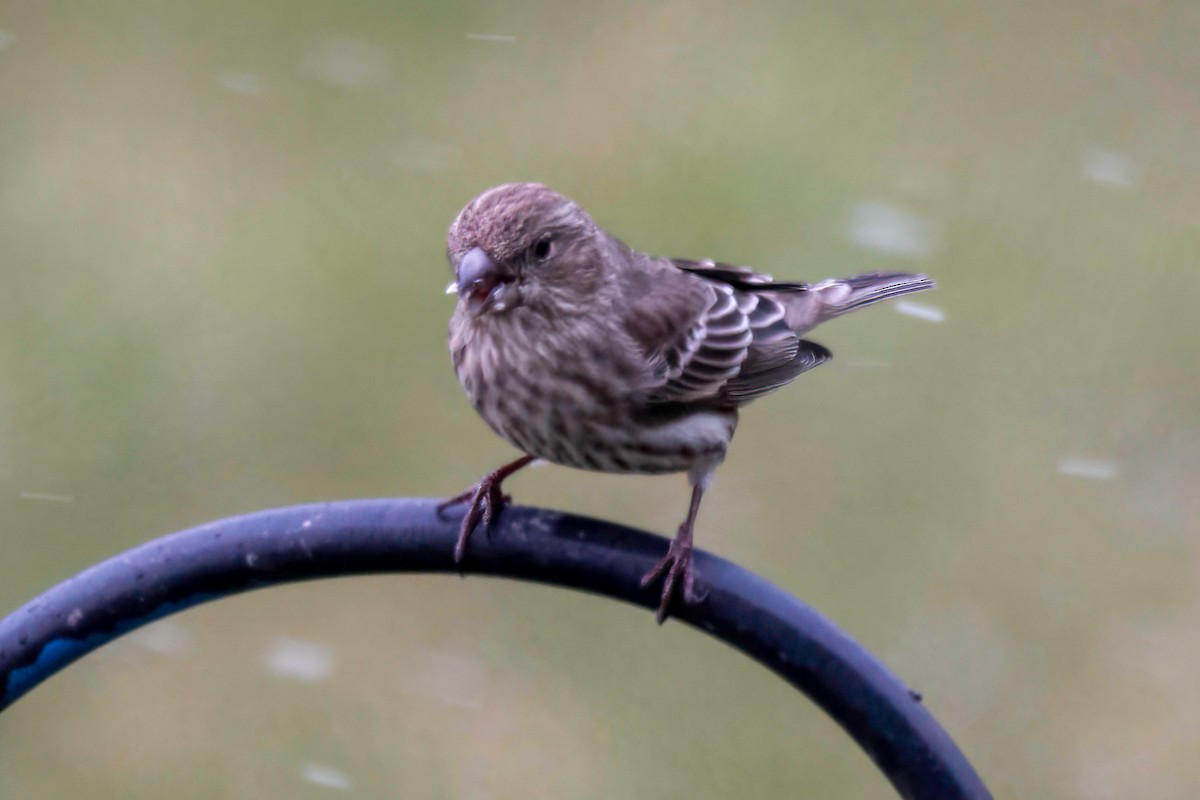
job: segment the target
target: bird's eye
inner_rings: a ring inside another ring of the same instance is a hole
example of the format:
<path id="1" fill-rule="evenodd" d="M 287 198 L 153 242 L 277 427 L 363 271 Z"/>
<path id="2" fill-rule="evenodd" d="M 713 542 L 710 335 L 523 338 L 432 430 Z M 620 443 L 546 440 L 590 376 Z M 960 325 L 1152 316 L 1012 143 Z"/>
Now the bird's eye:
<path id="1" fill-rule="evenodd" d="M 538 240 L 533 249 L 533 253 L 536 259 L 543 260 L 549 257 L 553 249 L 552 237 L 547 235 Z"/>

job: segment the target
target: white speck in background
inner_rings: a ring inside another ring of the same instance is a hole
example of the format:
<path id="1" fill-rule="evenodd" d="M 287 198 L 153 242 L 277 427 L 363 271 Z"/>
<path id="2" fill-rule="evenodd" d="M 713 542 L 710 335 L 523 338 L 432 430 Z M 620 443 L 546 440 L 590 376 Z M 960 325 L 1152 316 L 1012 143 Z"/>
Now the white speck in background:
<path id="1" fill-rule="evenodd" d="M 1110 481 L 1115 479 L 1119 473 L 1119 466 L 1115 461 L 1078 457 L 1063 457 L 1058 464 L 1058 473 L 1068 476 L 1089 479 Z"/>
<path id="2" fill-rule="evenodd" d="M 218 80 L 224 88 L 241 95 L 250 96 L 261 93 L 262 87 L 261 79 L 257 74 L 245 72 L 225 72 L 218 75 Z"/>
<path id="3" fill-rule="evenodd" d="M 34 501 L 58 503 L 63 503 L 67 504 L 76 502 L 72 495 L 26 491 L 22 491 L 18 495 L 20 499 Z"/>
<path id="4" fill-rule="evenodd" d="M 934 323 L 941 323 L 945 321 L 945 314 L 943 310 L 935 306 L 906 300 L 901 300 L 894 303 L 893 307 L 897 313 Z"/>
<path id="5" fill-rule="evenodd" d="M 9 48 L 15 41 L 15 36 L 7 31 L 0 29 L 0 52 L 1 52 Z"/>
<path id="6" fill-rule="evenodd" d="M 319 682 L 325 680 L 332 674 L 335 664 L 335 657 L 331 647 L 319 643 L 285 637 L 276 637 L 269 642 L 261 657 L 264 668 L 270 673 L 278 677 L 289 678 L 306 682 Z"/>
<path id="7" fill-rule="evenodd" d="M 938 231 L 934 221 L 886 203 L 875 201 L 868 201 L 857 204 L 853 209 L 847 233 L 852 241 L 864 248 L 892 255 L 919 258 L 928 257 L 936 247 Z"/>
<path id="8" fill-rule="evenodd" d="M 385 51 L 381 48 L 358 40 L 345 37 L 334 37 L 321 42 L 306 61 L 308 69 L 322 81 L 334 87 L 345 89 L 359 89 L 382 82 L 387 72 L 387 60 Z"/>
<path id="9" fill-rule="evenodd" d="M 194 632 L 190 628 L 171 620 L 162 620 L 135 631 L 130 638 L 132 642 L 153 653 L 172 658 L 182 658 L 192 655 L 198 649 Z"/>
<path id="10" fill-rule="evenodd" d="M 1140 183 L 1140 170 L 1131 158 L 1124 154 L 1114 150 L 1097 147 L 1090 147 L 1084 151 L 1081 157 L 1081 173 L 1085 179 L 1097 184 L 1124 189 L 1136 189 Z"/>
<path id="11" fill-rule="evenodd" d="M 317 785 L 332 789 L 343 790 L 349 790 L 353 785 L 346 774 L 335 768 L 310 762 L 303 765 L 302 770 L 303 779 Z"/>
<path id="12" fill-rule="evenodd" d="M 503 34 L 491 33 L 467 33 L 466 38 L 473 41 L 478 41 L 507 44 L 511 44 L 516 42 L 516 36 Z"/>

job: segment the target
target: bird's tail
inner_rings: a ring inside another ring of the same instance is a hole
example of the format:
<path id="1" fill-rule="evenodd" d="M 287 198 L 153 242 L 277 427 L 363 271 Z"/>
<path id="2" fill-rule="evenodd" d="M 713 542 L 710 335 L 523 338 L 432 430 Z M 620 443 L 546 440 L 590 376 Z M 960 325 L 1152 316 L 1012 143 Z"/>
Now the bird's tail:
<path id="1" fill-rule="evenodd" d="M 809 286 L 807 291 L 794 296 L 788 308 L 787 323 L 798 333 L 802 333 L 823 322 L 877 302 L 928 289 L 935 288 L 935 282 L 926 275 L 895 272 L 885 273 L 881 272 L 865 274 L 847 278 L 829 279 Z"/>

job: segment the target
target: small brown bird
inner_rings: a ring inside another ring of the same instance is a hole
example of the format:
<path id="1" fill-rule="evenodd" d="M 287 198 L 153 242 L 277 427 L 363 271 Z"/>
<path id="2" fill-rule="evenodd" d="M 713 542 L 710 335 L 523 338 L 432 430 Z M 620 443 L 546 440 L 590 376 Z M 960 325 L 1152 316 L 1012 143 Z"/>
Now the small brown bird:
<path id="1" fill-rule="evenodd" d="M 779 282 L 740 266 L 650 256 L 633 250 L 600 228 L 580 206 L 539 183 L 511 183 L 486 190 L 462 210 L 448 231 L 448 257 L 456 279 L 449 289 L 459 295 L 449 330 L 449 345 L 456 373 L 474 408 L 494 431 L 524 453 L 441 506 L 468 503 L 455 550 L 455 560 L 462 560 L 469 535 L 481 518 L 486 526 L 507 500 L 500 486 L 507 477 L 537 459 L 588 470 L 644 474 L 687 472 L 692 489 L 689 511 L 666 555 L 641 581 L 644 587 L 664 577 L 657 620 L 664 621 L 678 583 L 685 602 L 698 602 L 692 565 L 693 529 L 700 501 L 732 439 L 740 407 L 782 386 L 832 357 L 828 349 L 799 337 L 822 322 L 875 302 L 934 287 L 926 275 L 877 273 L 815 283 Z"/>

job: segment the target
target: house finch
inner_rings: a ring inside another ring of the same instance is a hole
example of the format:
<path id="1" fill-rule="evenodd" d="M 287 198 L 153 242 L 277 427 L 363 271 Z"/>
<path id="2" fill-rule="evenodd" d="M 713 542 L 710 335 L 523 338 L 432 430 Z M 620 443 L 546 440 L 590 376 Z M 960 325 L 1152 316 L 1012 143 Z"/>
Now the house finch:
<path id="1" fill-rule="evenodd" d="M 492 188 L 468 203 L 448 229 L 448 255 L 458 299 L 449 327 L 449 346 L 457 376 L 475 409 L 493 430 L 526 455 L 491 472 L 471 488 L 441 505 L 467 504 L 454 554 L 461 561 L 469 536 L 481 517 L 485 526 L 508 499 L 500 487 L 508 476 L 537 459 L 588 470 L 644 474 L 687 472 L 692 490 L 688 513 L 664 557 L 642 580 L 643 588 L 663 577 L 657 619 L 664 621 L 678 585 L 686 602 L 698 602 L 692 565 L 693 529 L 700 501 L 733 436 L 740 407 L 788 383 L 832 357 L 828 349 L 799 337 L 819 323 L 875 302 L 934 287 L 925 275 L 877 273 L 815 283 L 779 282 L 745 268 L 706 261 L 675 260 L 638 253 L 600 228 L 580 206 L 539 183 L 512 183 Z"/>

